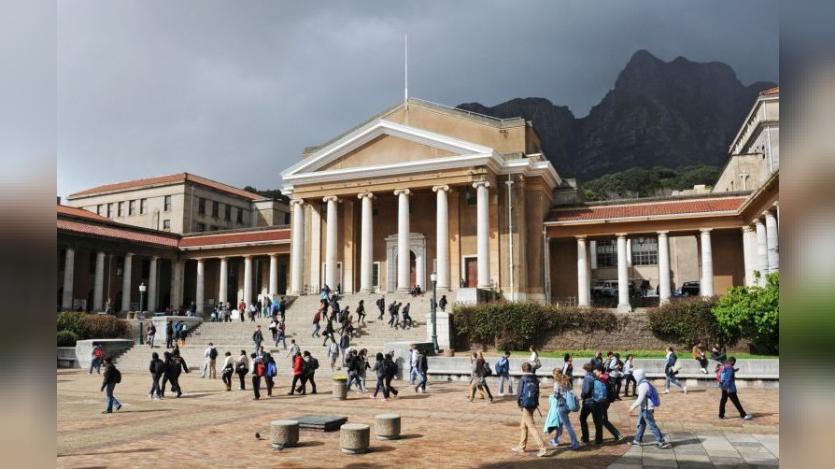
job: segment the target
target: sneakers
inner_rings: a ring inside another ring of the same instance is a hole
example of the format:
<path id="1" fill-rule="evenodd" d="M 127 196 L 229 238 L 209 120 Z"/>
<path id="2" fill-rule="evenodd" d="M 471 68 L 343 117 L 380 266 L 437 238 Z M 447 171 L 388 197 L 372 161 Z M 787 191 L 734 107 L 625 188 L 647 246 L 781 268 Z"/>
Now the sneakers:
<path id="1" fill-rule="evenodd" d="M 623 438 L 624 437 L 620 434 L 614 436 L 614 441 L 617 442 L 622 440 Z"/>
<path id="2" fill-rule="evenodd" d="M 558 447 L 558 443 L 555 439 L 551 439 L 550 438 L 549 443 L 553 448 L 557 448 Z"/>
<path id="3" fill-rule="evenodd" d="M 551 451 L 545 448 L 541 448 L 536 454 L 537 457 L 546 457 L 551 455 L 552 454 Z"/>
<path id="4" fill-rule="evenodd" d="M 638 447 L 642 446 L 642 442 L 638 441 L 633 439 L 633 440 L 628 444 L 632 446 L 636 446 Z"/>
<path id="5" fill-rule="evenodd" d="M 516 446 L 512 448 L 511 447 L 511 451 L 518 453 L 525 453 L 526 449 L 520 446 Z"/>
<path id="6" fill-rule="evenodd" d="M 656 443 L 656 446 L 661 449 L 667 449 L 671 447 L 671 445 L 669 442 L 663 441 L 665 442 L 660 442 Z"/>
<path id="7" fill-rule="evenodd" d="M 372 395 L 368 396 L 373 400 L 376 399 L 376 396 Z"/>
<path id="8" fill-rule="evenodd" d="M 116 409 L 117 411 L 121 409 L 122 407 L 121 403 L 120 405 L 119 403 L 116 407 Z"/>
<path id="9" fill-rule="evenodd" d="M 748 414 L 743 417 L 743 420 L 750 420 L 754 417 L 750 414 Z"/>
<path id="10" fill-rule="evenodd" d="M 663 392 L 663 394 L 669 394 L 669 389 L 665 389 Z"/>

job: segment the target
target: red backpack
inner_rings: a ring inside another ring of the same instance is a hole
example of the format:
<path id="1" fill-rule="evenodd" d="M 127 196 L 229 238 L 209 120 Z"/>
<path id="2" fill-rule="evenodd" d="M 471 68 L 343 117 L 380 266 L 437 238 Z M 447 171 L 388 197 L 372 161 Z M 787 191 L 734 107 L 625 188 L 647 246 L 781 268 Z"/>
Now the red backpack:
<path id="1" fill-rule="evenodd" d="M 262 361 L 258 361 L 255 366 L 255 374 L 260 377 L 263 377 L 265 374 L 265 365 Z"/>

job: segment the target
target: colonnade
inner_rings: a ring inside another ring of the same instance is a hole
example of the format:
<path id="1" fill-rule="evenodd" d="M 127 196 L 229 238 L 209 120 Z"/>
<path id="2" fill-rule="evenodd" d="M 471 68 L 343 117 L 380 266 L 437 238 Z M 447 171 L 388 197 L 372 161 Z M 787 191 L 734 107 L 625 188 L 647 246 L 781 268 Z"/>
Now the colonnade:
<path id="1" fill-rule="evenodd" d="M 747 225 L 742 227 L 744 251 L 746 285 L 765 285 L 767 274 L 779 271 L 779 241 L 778 220 L 779 208 L 776 204 L 773 208 L 765 210 L 752 222 L 753 226 Z"/>

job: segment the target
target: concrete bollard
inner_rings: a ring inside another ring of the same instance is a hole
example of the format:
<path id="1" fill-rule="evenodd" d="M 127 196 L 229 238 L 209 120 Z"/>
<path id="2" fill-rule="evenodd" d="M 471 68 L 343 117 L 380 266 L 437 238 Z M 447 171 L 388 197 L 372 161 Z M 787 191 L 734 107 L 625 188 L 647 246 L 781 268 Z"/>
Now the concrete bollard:
<path id="1" fill-rule="evenodd" d="M 359 454 L 367 452 L 369 447 L 370 427 L 365 424 L 343 424 L 340 429 L 340 443 L 342 452 L 348 454 Z"/>
<path id="2" fill-rule="evenodd" d="M 334 384 L 332 399 L 337 400 L 347 400 L 347 379 L 343 379 L 341 378 L 333 378 L 333 386 Z"/>
<path id="3" fill-rule="evenodd" d="M 289 447 L 296 446 L 299 440 L 299 422 L 294 420 L 276 420 L 271 422 L 271 429 L 272 445 L 274 449 L 280 450 Z"/>
<path id="4" fill-rule="evenodd" d="M 376 438 L 382 440 L 391 440 L 400 438 L 401 428 L 401 417 L 396 414 L 381 414 L 375 416 L 375 430 Z"/>

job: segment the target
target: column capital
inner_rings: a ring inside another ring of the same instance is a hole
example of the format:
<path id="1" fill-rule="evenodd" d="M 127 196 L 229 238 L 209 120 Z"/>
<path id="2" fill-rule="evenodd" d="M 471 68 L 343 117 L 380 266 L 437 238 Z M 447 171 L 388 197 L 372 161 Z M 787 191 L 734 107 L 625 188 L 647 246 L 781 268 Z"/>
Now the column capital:
<path id="1" fill-rule="evenodd" d="M 126 258 L 134 256 L 134 253 L 128 252 L 123 255 L 126 257 Z"/>
<path id="2" fill-rule="evenodd" d="M 701 228 L 698 230 L 702 233 L 709 233 L 714 230 L 713 229 L 713 228 Z"/>
<path id="3" fill-rule="evenodd" d="M 478 189 L 479 187 L 483 187 L 488 188 L 491 186 L 489 181 L 477 181 L 472 184 L 472 187 Z"/>
<path id="4" fill-rule="evenodd" d="M 323 202 L 329 202 L 333 201 L 334 202 L 338 202 L 339 200 L 340 199 L 336 196 L 326 196 L 322 198 Z"/>
<path id="5" fill-rule="evenodd" d="M 299 205 L 303 205 L 304 203 L 304 199 L 298 198 L 294 198 L 289 201 L 290 205 L 294 205 L 298 204 Z"/>
<path id="6" fill-rule="evenodd" d="M 585 241 L 587 239 L 587 235 L 586 235 L 582 234 L 584 235 L 576 235 L 575 238 L 579 241 Z"/>
<path id="7" fill-rule="evenodd" d="M 741 228 L 743 232 L 749 232 L 753 231 L 752 227 L 749 225 L 744 225 L 746 226 L 742 226 Z"/>
<path id="8" fill-rule="evenodd" d="M 626 233 L 616 233 L 616 237 L 619 239 L 621 238 L 625 238 L 629 235 Z"/>
<path id="9" fill-rule="evenodd" d="M 398 196 L 402 194 L 408 196 L 412 193 L 411 192 L 410 189 L 406 188 L 408 189 L 398 189 L 393 191 L 394 195 Z"/>
<path id="10" fill-rule="evenodd" d="M 773 217 L 774 215 L 771 211 L 770 209 L 767 209 L 762 212 L 762 216 L 767 217 Z"/>
<path id="11" fill-rule="evenodd" d="M 275 258 L 277 259 L 279 255 L 278 253 L 271 253 L 269 254 L 270 258 Z"/>
<path id="12" fill-rule="evenodd" d="M 372 199 L 374 198 L 374 194 L 371 192 L 363 192 L 365 193 L 361 193 L 357 194 L 357 198 L 360 199 L 367 198 Z"/>
<path id="13" fill-rule="evenodd" d="M 665 236 L 669 234 L 669 231 L 656 231 L 657 235 L 661 236 Z"/>
<path id="14" fill-rule="evenodd" d="M 778 208 L 779 206 L 779 201 L 776 201 L 772 203 L 773 207 Z"/>
<path id="15" fill-rule="evenodd" d="M 448 192 L 450 189 L 451 188 L 447 185 L 437 185 L 439 186 L 434 186 L 432 187 L 432 191 L 435 192 L 441 191 Z"/>

